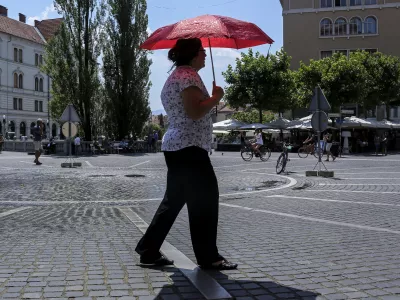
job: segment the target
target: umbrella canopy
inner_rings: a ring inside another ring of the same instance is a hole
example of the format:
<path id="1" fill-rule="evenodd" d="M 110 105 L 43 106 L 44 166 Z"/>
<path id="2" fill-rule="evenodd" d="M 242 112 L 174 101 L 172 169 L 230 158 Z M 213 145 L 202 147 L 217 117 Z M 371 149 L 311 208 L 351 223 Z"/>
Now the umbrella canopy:
<path id="1" fill-rule="evenodd" d="M 279 118 L 275 120 L 266 124 L 268 126 L 270 126 L 275 129 L 286 129 L 289 125 L 291 121 L 288 120 L 283 118 Z"/>
<path id="2" fill-rule="evenodd" d="M 377 124 L 370 121 L 353 116 L 351 117 L 345 117 L 341 125 L 342 128 L 355 128 L 359 127 L 370 128 L 377 128 Z"/>
<path id="3" fill-rule="evenodd" d="M 380 121 L 380 123 L 387 125 L 394 129 L 400 129 L 400 123 L 398 123 L 391 121 L 385 119 L 385 120 Z"/>
<path id="4" fill-rule="evenodd" d="M 255 24 L 227 17 L 215 15 L 203 15 L 198 17 L 184 20 L 158 29 L 141 45 L 141 48 L 150 50 L 165 49 L 169 49 L 173 47 L 178 39 L 199 38 L 201 39 L 204 47 L 229 48 L 238 49 L 252 47 L 264 44 L 272 44 L 274 41 Z"/>
<path id="5" fill-rule="evenodd" d="M 224 131 L 231 130 L 235 130 L 240 128 L 245 125 L 247 124 L 233 119 L 228 119 L 230 120 L 226 120 L 216 123 L 213 124 L 213 130 L 220 130 Z"/>
<path id="6" fill-rule="evenodd" d="M 254 124 L 250 124 L 240 127 L 241 130 L 247 130 L 264 129 L 271 129 L 271 127 L 270 126 L 259 123 L 252 123 Z"/>

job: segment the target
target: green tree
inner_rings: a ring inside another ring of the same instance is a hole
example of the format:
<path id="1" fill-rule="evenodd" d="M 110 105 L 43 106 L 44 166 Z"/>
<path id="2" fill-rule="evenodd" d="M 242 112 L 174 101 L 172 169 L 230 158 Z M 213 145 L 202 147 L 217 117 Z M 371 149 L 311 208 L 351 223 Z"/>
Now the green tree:
<path id="1" fill-rule="evenodd" d="M 251 48 L 247 54 L 242 53 L 240 58 L 236 59 L 236 65 L 235 69 L 229 64 L 227 71 L 223 73 L 225 80 L 228 84 L 225 95 L 225 100 L 234 108 L 244 107 L 250 105 L 259 112 L 259 122 L 263 123 L 263 110 L 269 110 L 279 113 L 293 107 L 296 103 L 294 100 L 293 95 L 295 84 L 293 73 L 290 69 L 290 58 L 283 50 L 279 51 L 274 55 L 264 56 L 258 52 L 254 54 Z"/>
<path id="2" fill-rule="evenodd" d="M 53 119 L 58 120 L 62 112 L 69 103 L 74 104 L 80 116 L 86 139 L 91 140 L 92 134 L 92 112 L 93 102 L 96 102 L 95 96 L 100 85 L 98 73 L 98 67 L 96 59 L 100 54 L 100 46 L 97 42 L 99 39 L 100 28 L 104 12 L 101 1 L 87 0 L 55 0 L 54 5 L 59 14 L 63 16 L 63 21 L 56 35 L 50 41 L 46 46 L 46 62 L 43 68 L 45 72 L 51 76 L 52 80 L 52 92 L 53 98 L 50 103 L 50 107 Z"/>
<path id="3" fill-rule="evenodd" d="M 144 124 L 148 119 L 150 113 L 149 102 L 149 91 L 151 84 L 149 80 L 151 60 L 148 59 L 146 51 L 138 48 L 147 38 L 147 34 L 148 18 L 146 12 L 147 7 L 146 0 L 108 0 L 108 18 L 106 22 L 104 36 L 103 35 L 104 55 L 103 59 L 104 67 L 104 71 L 105 87 L 108 98 L 107 105 L 107 111 L 111 125 L 112 130 L 116 137 L 121 138 L 132 133 L 135 135 L 140 135 Z"/>
<path id="4" fill-rule="evenodd" d="M 252 123 L 258 123 L 259 121 L 259 112 L 256 110 L 252 109 L 251 111 L 242 111 L 233 113 L 233 114 L 230 119 L 234 119 L 243 122 L 251 124 Z M 273 120 L 274 120 L 274 114 L 270 112 L 263 112 L 263 118 L 262 118 L 264 122 L 269 122 Z"/>

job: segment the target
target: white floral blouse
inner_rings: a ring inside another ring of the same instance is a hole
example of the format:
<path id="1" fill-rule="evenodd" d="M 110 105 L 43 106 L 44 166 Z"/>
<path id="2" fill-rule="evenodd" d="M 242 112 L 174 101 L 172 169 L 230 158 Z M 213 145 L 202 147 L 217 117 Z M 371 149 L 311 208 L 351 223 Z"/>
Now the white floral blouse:
<path id="1" fill-rule="evenodd" d="M 166 82 L 161 93 L 161 100 L 169 120 L 169 126 L 167 131 L 162 140 L 162 151 L 177 151 L 190 146 L 196 146 L 204 149 L 210 152 L 212 139 L 212 124 L 211 113 L 207 113 L 202 119 L 196 121 L 189 118 L 184 110 L 183 99 L 181 95 L 182 91 L 191 86 L 197 86 L 204 93 L 204 100 L 209 99 L 209 94 L 201 78 L 195 69 L 189 66 L 180 66 L 175 69 L 169 77 Z"/>

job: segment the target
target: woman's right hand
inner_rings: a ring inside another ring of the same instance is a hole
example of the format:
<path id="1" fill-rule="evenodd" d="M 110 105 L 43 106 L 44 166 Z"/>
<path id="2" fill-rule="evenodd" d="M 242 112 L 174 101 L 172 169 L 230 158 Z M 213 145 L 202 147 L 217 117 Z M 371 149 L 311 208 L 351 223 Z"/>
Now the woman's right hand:
<path id="1" fill-rule="evenodd" d="M 215 81 L 213 81 L 213 84 L 212 95 L 215 100 L 219 102 L 223 97 L 224 95 L 224 91 L 220 86 L 216 86 Z"/>

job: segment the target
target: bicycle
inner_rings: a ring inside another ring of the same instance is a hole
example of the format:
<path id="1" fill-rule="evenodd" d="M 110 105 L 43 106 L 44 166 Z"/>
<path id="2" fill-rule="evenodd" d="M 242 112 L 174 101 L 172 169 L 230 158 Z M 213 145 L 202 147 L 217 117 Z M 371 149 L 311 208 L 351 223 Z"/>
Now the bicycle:
<path id="1" fill-rule="evenodd" d="M 282 147 L 284 147 L 283 148 L 282 152 L 277 161 L 276 169 L 276 173 L 279 174 L 280 174 L 285 171 L 286 165 L 288 161 L 290 161 L 288 154 L 288 150 L 290 150 L 292 149 L 292 145 L 284 143 Z"/>
<path id="2" fill-rule="evenodd" d="M 255 152 L 251 146 L 252 145 L 246 144 L 241 149 L 241 156 L 244 161 L 251 161 L 254 155 L 257 157 L 258 157 L 263 161 L 268 161 L 271 155 L 271 150 L 265 146 L 263 144 L 259 149 L 261 155 Z"/>
<path id="3" fill-rule="evenodd" d="M 301 158 L 306 158 L 311 154 L 315 156 L 317 159 L 319 156 L 319 152 L 321 152 L 321 157 L 323 156 L 323 152 L 321 148 L 316 145 L 314 147 L 314 151 L 312 152 L 308 149 L 310 149 L 310 146 L 308 145 L 304 145 L 298 149 L 298 156 Z"/>

